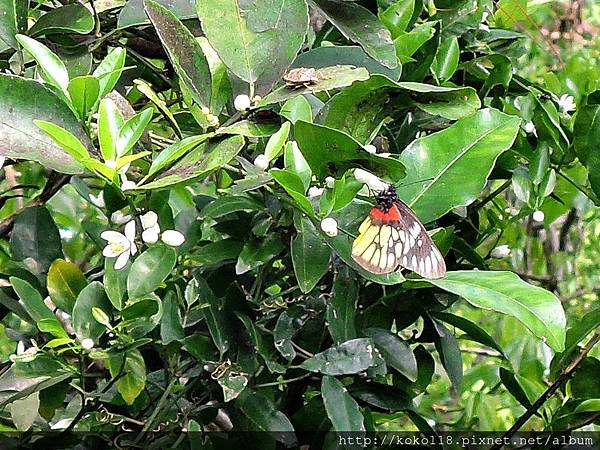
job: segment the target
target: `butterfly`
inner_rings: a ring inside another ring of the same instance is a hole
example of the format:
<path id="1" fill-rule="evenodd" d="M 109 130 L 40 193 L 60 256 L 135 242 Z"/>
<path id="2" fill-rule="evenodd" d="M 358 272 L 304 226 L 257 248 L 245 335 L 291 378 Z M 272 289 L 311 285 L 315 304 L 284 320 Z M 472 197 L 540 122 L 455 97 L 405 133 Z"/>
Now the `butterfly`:
<path id="1" fill-rule="evenodd" d="M 422 224 L 409 207 L 399 199 L 394 186 L 390 186 L 377 195 L 377 206 L 371 209 L 369 216 L 363 221 L 359 228 L 359 235 L 354 241 L 352 247 L 352 257 L 358 264 L 371 273 L 382 274 L 398 271 L 403 268 L 413 271 L 425 278 L 432 279 L 444 277 L 446 270 L 445 262 L 441 253 L 430 238 Z"/>

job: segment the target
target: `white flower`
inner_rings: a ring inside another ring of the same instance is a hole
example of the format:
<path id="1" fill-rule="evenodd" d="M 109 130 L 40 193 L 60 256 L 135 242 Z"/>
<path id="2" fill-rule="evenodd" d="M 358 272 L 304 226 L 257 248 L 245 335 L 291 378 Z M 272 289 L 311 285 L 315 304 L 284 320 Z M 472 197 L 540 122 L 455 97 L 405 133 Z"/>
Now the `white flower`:
<path id="1" fill-rule="evenodd" d="M 116 169 L 117 165 L 117 164 L 116 160 L 106 160 L 105 163 L 106 166 L 111 169 Z"/>
<path id="2" fill-rule="evenodd" d="M 132 219 L 131 215 L 126 215 L 121 211 L 115 211 L 111 216 L 110 221 L 111 219 L 111 222 L 117 225 L 120 225 L 128 222 Z"/>
<path id="3" fill-rule="evenodd" d="M 204 106 L 201 107 L 201 112 L 205 115 L 209 115 L 210 113 L 210 109 L 208 107 Z"/>
<path id="4" fill-rule="evenodd" d="M 81 341 L 81 345 L 82 349 L 87 350 L 91 350 L 94 346 L 94 342 L 93 340 L 89 338 L 86 338 Z"/>
<path id="5" fill-rule="evenodd" d="M 256 157 L 254 161 L 254 165 L 259 169 L 264 171 L 268 168 L 269 162 L 267 156 L 263 154 L 261 154 Z"/>
<path id="6" fill-rule="evenodd" d="M 537 132 L 535 126 L 532 121 L 528 121 L 524 126 L 524 129 L 527 134 L 532 134 L 537 137 Z"/>
<path id="7" fill-rule="evenodd" d="M 133 189 L 137 188 L 136 187 L 136 183 L 130 180 L 127 180 L 126 177 L 124 177 L 125 179 L 122 181 L 121 188 L 122 191 Z"/>
<path id="8" fill-rule="evenodd" d="M 182 245 L 185 240 L 184 235 L 178 231 L 174 230 L 166 230 L 161 234 L 161 239 L 165 244 L 176 247 Z"/>
<path id="9" fill-rule="evenodd" d="M 137 254 L 137 248 L 134 241 L 135 237 L 135 221 L 129 221 L 125 227 L 125 235 L 112 230 L 106 230 L 101 234 L 101 238 L 107 241 L 107 245 L 102 252 L 105 257 L 118 257 L 114 265 L 115 270 L 119 270 L 125 266 L 130 256 Z"/>
<path id="10" fill-rule="evenodd" d="M 0 156 L 0 168 L 4 165 L 6 158 L 5 156 Z"/>
<path id="11" fill-rule="evenodd" d="M 92 203 L 96 206 L 100 208 L 104 208 L 106 206 L 105 204 L 103 192 L 101 190 L 97 196 L 95 196 L 92 194 L 89 196 Z"/>
<path id="12" fill-rule="evenodd" d="M 337 222 L 334 218 L 328 217 L 322 220 L 320 225 L 323 232 L 328 235 L 328 236 L 333 237 L 337 236 L 338 232 L 338 226 Z"/>
<path id="13" fill-rule="evenodd" d="M 38 351 L 37 347 L 33 346 L 26 350 L 23 341 L 19 341 L 18 345 L 17 343 L 16 355 L 14 354 L 10 355 L 9 359 L 13 362 L 17 361 L 24 362 L 29 362 L 33 361 L 36 357 Z"/>
<path id="14" fill-rule="evenodd" d="M 371 144 L 367 144 L 363 146 L 364 150 L 371 154 L 376 154 L 377 152 L 377 147 Z"/>
<path id="15" fill-rule="evenodd" d="M 219 118 L 216 116 L 212 114 L 209 114 L 206 116 L 210 126 L 215 127 L 217 127 L 219 124 Z"/>
<path id="16" fill-rule="evenodd" d="M 559 109 L 562 114 L 565 115 L 569 112 L 574 110 L 576 109 L 576 105 L 574 101 L 574 97 L 570 95 L 566 94 L 564 94 L 559 98 L 558 103 Z"/>
<path id="17" fill-rule="evenodd" d="M 153 244 L 157 242 L 159 238 L 160 232 L 160 227 L 158 223 L 158 217 L 156 213 L 152 211 L 149 211 L 141 217 L 141 221 L 143 230 L 142 235 L 142 240 L 149 244 Z"/>
<path id="18" fill-rule="evenodd" d="M 479 28 L 481 31 L 488 32 L 490 31 L 489 26 L 484 22 L 486 22 L 490 12 L 484 11 L 482 15 L 482 18 L 480 23 Z"/>
<path id="19" fill-rule="evenodd" d="M 324 190 L 323 188 L 320 188 L 316 186 L 313 186 L 309 188 L 308 192 L 308 196 L 309 198 L 313 198 L 320 197 L 322 194 Z"/>
<path id="20" fill-rule="evenodd" d="M 234 100 L 234 106 L 236 110 L 242 112 L 248 110 L 251 106 L 251 101 L 248 95 L 242 94 L 243 95 L 238 95 Z"/>
<path id="21" fill-rule="evenodd" d="M 535 222 L 540 222 L 540 223 L 544 221 L 545 216 L 543 211 L 538 210 L 533 213 L 532 217 Z"/>
<path id="22" fill-rule="evenodd" d="M 492 250 L 491 255 L 494 258 L 501 259 L 510 255 L 511 251 L 510 247 L 508 245 L 504 244 L 496 247 Z"/>
<path id="23" fill-rule="evenodd" d="M 328 189 L 329 187 L 330 189 L 334 187 L 335 180 L 333 177 L 329 176 L 325 178 L 325 183 Z"/>
<path id="24" fill-rule="evenodd" d="M 380 192 L 386 190 L 389 186 L 389 185 L 371 173 L 362 169 L 354 169 L 354 175 L 356 180 L 367 185 L 370 189 L 376 192 Z"/>

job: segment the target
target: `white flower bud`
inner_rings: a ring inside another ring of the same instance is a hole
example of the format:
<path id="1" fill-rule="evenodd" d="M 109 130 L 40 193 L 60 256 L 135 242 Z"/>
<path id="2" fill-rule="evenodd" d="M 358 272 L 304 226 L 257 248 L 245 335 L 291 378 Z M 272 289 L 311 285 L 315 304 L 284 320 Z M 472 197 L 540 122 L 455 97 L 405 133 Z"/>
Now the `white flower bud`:
<path id="1" fill-rule="evenodd" d="M 178 231 L 174 230 L 165 230 L 161 236 L 161 240 L 166 244 L 175 247 L 182 245 L 184 243 L 185 239 L 184 235 Z"/>
<path id="2" fill-rule="evenodd" d="M 320 197 L 322 194 L 324 190 L 323 188 L 320 188 L 316 186 L 313 186 L 309 188 L 308 192 L 308 196 L 309 198 L 313 198 Z"/>
<path id="3" fill-rule="evenodd" d="M 254 161 L 254 165 L 259 169 L 264 171 L 268 168 L 269 164 L 269 162 L 267 156 L 263 154 L 261 154 L 256 157 Z"/>
<path id="4" fill-rule="evenodd" d="M 106 160 L 104 165 L 111 169 L 116 169 L 117 165 L 117 164 L 116 160 Z"/>
<path id="5" fill-rule="evenodd" d="M 7 157 L 1 156 L 0 157 L 0 168 L 4 165 L 6 158 Z"/>
<path id="6" fill-rule="evenodd" d="M 238 95 L 234 100 L 234 106 L 236 110 L 242 112 L 248 110 L 251 106 L 251 101 L 248 95 L 242 94 L 243 95 Z"/>
<path id="7" fill-rule="evenodd" d="M 540 222 L 540 223 L 544 221 L 545 216 L 543 211 L 538 210 L 534 212 L 532 216 L 534 221 L 536 222 Z"/>
<path id="8" fill-rule="evenodd" d="M 371 189 L 376 192 L 385 191 L 389 186 L 389 185 L 371 173 L 362 169 L 354 169 L 354 175 L 356 180 L 367 185 Z"/>
<path id="9" fill-rule="evenodd" d="M 81 345 L 82 349 L 87 350 L 91 350 L 94 346 L 94 342 L 93 340 L 89 338 L 86 338 L 81 341 Z"/>
<path id="10" fill-rule="evenodd" d="M 524 129 L 527 134 L 532 134 L 536 136 L 537 136 L 537 132 L 534 124 L 530 121 L 524 125 Z"/>
<path id="11" fill-rule="evenodd" d="M 510 255 L 511 251 L 510 247 L 508 245 L 504 244 L 496 247 L 492 250 L 491 255 L 494 258 L 501 259 Z"/>
<path id="12" fill-rule="evenodd" d="M 377 153 L 377 149 L 374 145 L 370 144 L 367 144 L 363 146 L 364 150 L 371 154 L 375 154 Z"/>
<path id="13" fill-rule="evenodd" d="M 322 220 L 320 225 L 323 232 L 328 235 L 328 236 L 333 237 L 337 236 L 338 232 L 338 226 L 337 222 L 334 218 L 328 217 Z"/>
<path id="14" fill-rule="evenodd" d="M 334 187 L 335 180 L 333 177 L 329 176 L 325 178 L 325 183 L 328 189 L 329 187 L 330 189 Z"/>

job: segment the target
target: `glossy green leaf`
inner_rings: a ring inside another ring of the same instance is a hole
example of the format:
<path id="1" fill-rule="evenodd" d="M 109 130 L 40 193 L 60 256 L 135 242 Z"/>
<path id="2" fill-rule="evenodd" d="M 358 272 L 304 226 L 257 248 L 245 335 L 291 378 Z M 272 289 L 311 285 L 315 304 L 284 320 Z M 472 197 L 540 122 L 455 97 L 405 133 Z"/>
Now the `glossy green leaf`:
<path id="1" fill-rule="evenodd" d="M 388 68 L 395 68 L 398 64 L 390 32 L 371 12 L 362 6 L 352 2 L 336 2 L 328 0 L 319 0 L 315 2 L 321 11 L 334 26 L 348 39 L 359 44 L 365 51 L 370 56 Z"/>
<path id="2" fill-rule="evenodd" d="M 144 9 L 143 0 L 128 0 L 119 15 L 117 24 L 118 28 L 125 28 L 150 23 Z M 198 17 L 195 10 L 195 2 L 192 0 L 158 0 L 159 4 L 167 8 L 180 20 L 187 19 L 194 19 Z"/>
<path id="3" fill-rule="evenodd" d="M 22 35 L 17 35 L 16 38 L 19 43 L 33 57 L 37 64 L 37 67 L 43 80 L 47 83 L 55 87 L 61 92 L 68 96 L 69 76 L 66 67 L 59 57 L 44 45 L 32 38 Z"/>
<path id="4" fill-rule="evenodd" d="M 404 64 L 415 60 L 411 56 L 422 46 L 434 36 L 436 23 L 434 22 L 426 22 L 415 27 L 414 29 L 407 33 L 403 33 L 396 37 L 393 42 L 397 56 L 401 63 Z"/>
<path id="5" fill-rule="evenodd" d="M 273 234 L 267 236 L 267 238 L 258 240 L 258 239 L 247 242 L 242 249 L 236 264 L 236 274 L 239 275 L 255 269 L 269 262 L 282 251 L 284 247 L 279 237 Z"/>
<path id="6" fill-rule="evenodd" d="M 63 257 L 61 241 L 58 229 L 52 217 L 45 206 L 33 206 L 27 208 L 16 217 L 10 237 L 10 246 L 14 259 L 19 260 L 23 260 L 30 257 L 35 263 L 35 270 L 39 273 L 43 273 L 47 272 L 50 266 L 55 259 Z"/>
<path id="7" fill-rule="evenodd" d="M 40 120 L 34 120 L 35 125 L 39 128 L 54 141 L 54 143 L 60 147 L 76 161 L 82 162 L 90 157 L 89 153 L 87 149 L 78 138 L 68 131 L 61 127 L 53 123 Z"/>
<path id="8" fill-rule="evenodd" d="M 116 145 L 116 154 L 121 157 L 128 154 L 135 145 L 139 141 L 151 120 L 153 115 L 153 110 L 148 108 L 126 120 L 119 130 Z M 132 157 L 138 157 L 140 154 L 131 156 Z"/>
<path id="9" fill-rule="evenodd" d="M 503 367 L 500 367 L 499 372 L 500 378 L 502 382 L 508 391 L 523 407 L 527 408 L 531 408 L 531 403 L 528 398 L 526 393 L 523 388 L 519 383 L 517 376 L 508 370 Z"/>
<path id="10" fill-rule="evenodd" d="M 98 79 L 92 76 L 81 76 L 69 80 L 68 89 L 75 110 L 79 113 L 79 117 L 84 121 L 88 119 L 87 115 L 98 101 L 100 89 L 100 85 Z"/>
<path id="11" fill-rule="evenodd" d="M 159 152 L 153 160 L 147 175 L 152 177 L 152 175 L 176 161 L 184 155 L 212 136 L 210 133 L 198 136 L 193 136 L 186 138 L 171 145 Z"/>
<path id="12" fill-rule="evenodd" d="M 435 346 L 443 366 L 452 384 L 453 389 L 457 393 L 461 393 L 463 374 L 463 370 L 461 352 L 457 341 L 453 334 L 443 325 L 439 322 L 435 322 L 435 328 L 438 336 L 435 340 Z"/>
<path id="13" fill-rule="evenodd" d="M 277 410 L 275 405 L 271 399 L 255 391 L 247 390 L 236 399 L 236 405 L 247 418 L 256 426 L 258 431 L 266 431 L 277 440 L 289 447 L 297 445 L 297 441 L 294 433 L 294 429 L 288 418 L 281 412 Z"/>
<path id="14" fill-rule="evenodd" d="M 264 153 L 268 160 L 271 161 L 277 158 L 281 153 L 285 143 L 289 135 L 291 123 L 286 121 L 277 132 L 271 136 L 267 142 Z M 297 97 L 300 98 L 304 97 Z M 309 110 L 310 112 L 310 105 Z"/>
<path id="15" fill-rule="evenodd" d="M 578 366 L 570 382 L 570 392 L 573 398 L 592 399 L 600 397 L 600 380 L 597 376 L 600 369 L 600 362 L 597 358 L 588 356 Z"/>
<path id="16" fill-rule="evenodd" d="M 122 308 L 125 295 L 127 291 L 127 279 L 131 265 L 129 261 L 126 266 L 118 270 L 114 269 L 114 265 L 116 262 L 116 258 L 105 258 L 104 269 L 104 283 L 106 292 L 110 301 L 115 308 L 120 311 Z"/>
<path id="17" fill-rule="evenodd" d="M 48 273 L 47 282 L 47 286 L 50 297 L 56 306 L 67 313 L 71 314 L 78 295 L 87 285 L 87 281 L 78 266 L 73 263 L 60 259 L 56 259 L 51 265 Z"/>
<path id="18" fill-rule="evenodd" d="M 236 316 L 242 321 L 250 337 L 253 346 L 263 359 L 268 369 L 272 373 L 284 373 L 285 369 L 283 366 L 275 361 L 275 353 L 272 339 L 271 337 L 267 337 L 262 333 L 258 329 L 250 318 L 241 312 L 236 312 Z"/>
<path id="19" fill-rule="evenodd" d="M 276 133 L 279 127 L 278 123 L 267 123 L 269 122 L 261 123 L 253 122 L 249 120 L 241 120 L 229 126 L 217 130 L 216 134 L 230 134 L 256 138 L 261 137 L 268 137 Z"/>
<path id="20" fill-rule="evenodd" d="M 483 329 L 475 323 L 463 317 L 445 312 L 436 312 L 435 317 L 461 330 L 467 334 L 460 337 L 463 339 L 466 338 L 487 346 L 498 351 L 502 355 L 504 355 L 504 351 L 498 343 Z"/>
<path id="21" fill-rule="evenodd" d="M 277 351 L 290 362 L 296 357 L 296 352 L 292 344 L 292 339 L 304 325 L 308 318 L 305 312 L 297 307 L 292 307 L 283 312 L 279 317 L 276 323 L 274 331 L 274 343 Z"/>
<path id="22" fill-rule="evenodd" d="M 149 248 L 135 259 L 130 269 L 127 280 L 127 289 L 130 298 L 141 297 L 152 292 L 157 289 L 174 268 L 177 258 L 177 253 L 173 248 L 162 245 Z"/>
<path id="23" fill-rule="evenodd" d="M 248 196 L 223 196 L 207 204 L 200 212 L 201 217 L 216 219 L 235 212 L 242 211 L 250 212 L 264 210 L 264 205 L 255 198 Z"/>
<path id="24" fill-rule="evenodd" d="M 574 146 L 577 156 L 581 162 L 588 170 L 588 176 L 591 187 L 596 194 L 600 196 L 600 155 L 596 148 L 600 138 L 600 105 L 584 105 L 578 109 L 574 127 Z"/>
<path id="25" fill-rule="evenodd" d="M 414 353 L 408 344 L 403 340 L 385 329 L 377 328 L 368 328 L 361 331 L 364 335 L 372 339 L 376 347 L 381 353 L 386 363 L 397 370 L 403 375 L 411 381 L 416 381 L 417 377 L 417 362 Z"/>
<path id="26" fill-rule="evenodd" d="M 377 408 L 387 410 L 392 412 L 405 411 L 411 411 L 414 407 L 408 393 L 396 387 L 375 382 L 353 384 L 350 388 L 350 392 L 353 397 Z"/>
<path id="27" fill-rule="evenodd" d="M 269 173 L 277 183 L 281 185 L 286 191 L 295 201 L 298 208 L 306 213 L 310 217 L 315 217 L 315 214 L 313 206 L 303 192 L 305 192 L 305 186 L 301 178 L 297 174 L 287 170 L 273 169 L 269 171 Z"/>
<path id="28" fill-rule="evenodd" d="M 27 30 L 27 19 L 29 2 L 22 0 L 0 0 L 0 11 L 4 11 L 0 16 L 0 40 L 13 49 L 18 49 L 18 44 L 15 38 L 16 34 L 21 33 Z"/>
<path id="29" fill-rule="evenodd" d="M 306 94 L 312 94 L 324 91 L 329 91 L 342 88 L 350 85 L 357 81 L 363 81 L 369 78 L 369 72 L 364 68 L 351 66 L 335 65 L 337 66 L 326 67 L 316 70 L 316 81 L 305 87 L 293 88 L 284 85 L 272 92 L 259 102 L 258 106 L 266 106 L 271 104 L 278 103 Z"/>
<path id="30" fill-rule="evenodd" d="M 411 21 L 415 8 L 415 0 L 399 0 L 393 3 L 378 15 L 381 22 L 391 31 L 392 38 L 396 38 L 400 34 L 405 31 Z"/>
<path id="31" fill-rule="evenodd" d="M 446 129 L 415 140 L 404 150 L 400 158 L 407 170 L 407 176 L 398 188 L 398 195 L 419 217 L 425 223 L 436 219 L 457 206 L 463 206 L 472 203 L 481 192 L 498 156 L 511 147 L 519 128 L 520 119 L 492 109 L 484 109 L 471 116 L 461 119 Z M 436 150 L 443 147 L 446 151 L 440 152 Z"/>
<path id="32" fill-rule="evenodd" d="M 588 399 L 583 401 L 575 408 L 574 413 L 586 413 L 590 412 L 597 413 L 600 409 L 600 399 Z"/>
<path id="33" fill-rule="evenodd" d="M 258 83 L 265 88 L 258 89 L 258 93 L 264 93 L 277 81 L 293 60 L 303 44 L 308 25 L 308 9 L 305 1 L 276 0 L 269 2 L 248 3 L 237 0 L 208 0 L 197 2 L 196 7 L 204 34 L 223 62 L 236 76 L 251 84 Z"/>
<path id="34" fill-rule="evenodd" d="M 457 69 L 458 68 L 460 53 L 460 49 L 457 36 L 444 40 L 438 49 L 431 66 L 431 70 L 433 74 L 439 82 L 443 82 L 451 78 Z"/>
<path id="35" fill-rule="evenodd" d="M 554 294 L 543 289 L 529 284 L 523 281 L 514 273 L 495 271 L 490 272 L 470 271 L 448 272 L 443 279 L 427 281 L 432 284 L 462 297 L 474 306 L 499 312 L 513 316 L 520 321 L 539 338 L 544 340 L 554 351 L 563 351 L 565 341 L 565 315 L 561 304 Z"/>
<path id="36" fill-rule="evenodd" d="M 53 123 L 65 129 L 78 138 L 88 149 L 92 147 L 89 139 L 73 113 L 65 104 L 49 90 L 35 81 L 8 75 L 0 74 L 0 137 L 0 151 L 3 155 L 10 158 L 32 160 L 39 162 L 48 168 L 63 173 L 73 174 L 82 172 L 84 168 L 59 146 L 44 132 L 36 126 L 33 120 L 42 120 Z"/>
<path id="37" fill-rule="evenodd" d="M 205 37 L 195 38 L 199 43 L 203 51 L 208 63 L 211 75 L 211 81 L 212 85 L 211 92 L 211 104 L 209 109 L 213 114 L 218 115 L 223 109 L 229 100 L 231 96 L 232 89 L 228 74 L 227 68 L 223 63 L 216 52 L 211 46 Z"/>
<path id="38" fill-rule="evenodd" d="M 162 173 L 153 181 L 138 187 L 138 189 L 158 189 L 163 188 L 192 179 L 205 177 L 229 162 L 240 152 L 244 144 L 244 139 L 240 136 L 234 136 L 219 140 L 212 140 L 208 142 L 204 142 L 188 153 L 177 163 L 171 168 Z"/>
<path id="39" fill-rule="evenodd" d="M 30 29 L 29 36 L 36 36 L 60 33 L 68 33 L 87 34 L 93 31 L 94 27 L 94 16 L 87 7 L 76 3 L 55 8 L 40 17 Z"/>
<path id="40" fill-rule="evenodd" d="M 327 327 L 332 338 L 336 344 L 339 344 L 357 337 L 355 322 L 356 312 L 358 297 L 358 286 L 357 282 L 349 268 L 345 266 L 340 268 L 335 280 L 333 287 L 333 294 L 327 304 L 326 315 Z"/>
<path id="41" fill-rule="evenodd" d="M 105 313 L 109 313 L 112 309 L 103 285 L 99 281 L 94 281 L 84 288 L 79 294 L 74 305 L 72 314 L 73 326 L 77 337 L 80 341 L 86 338 L 92 339 L 96 343 L 101 335 L 106 331 L 106 327 L 102 324 L 95 320 L 92 311 L 93 308 L 98 308 Z"/>
<path id="42" fill-rule="evenodd" d="M 110 50 L 93 72 L 92 75 L 98 79 L 99 85 L 99 94 L 98 98 L 102 99 L 103 98 L 112 91 L 118 81 L 125 64 L 126 50 L 120 47 L 117 47 Z"/>
<path id="43" fill-rule="evenodd" d="M 199 289 L 200 293 L 200 302 L 208 305 L 201 310 L 206 322 L 213 341 L 221 356 L 229 349 L 230 343 L 230 328 L 228 316 L 222 308 L 221 301 L 214 293 L 204 279 L 198 278 Z"/>
<path id="44" fill-rule="evenodd" d="M 153 330 L 161 321 L 163 314 L 163 302 L 156 294 L 152 293 L 136 299 L 129 299 L 121 313 L 124 322 L 121 326 L 126 330 L 128 335 L 134 338 L 138 339 L 143 337 Z"/>
<path id="45" fill-rule="evenodd" d="M 364 416 L 361 413 L 358 405 L 341 382 L 332 376 L 323 376 L 321 384 L 321 393 L 327 414 L 333 425 L 333 429 L 337 432 L 351 431 L 354 432 L 365 432 Z"/>
<path id="46" fill-rule="evenodd" d="M 98 137 L 101 153 L 105 161 L 111 160 L 115 161 L 119 155 L 117 153 L 117 142 L 119 138 L 119 132 L 124 124 L 124 119 L 122 114 L 117 107 L 113 100 L 109 98 L 105 98 L 100 103 L 98 123 Z"/>
<path id="47" fill-rule="evenodd" d="M 405 175 L 403 163 L 392 157 L 383 157 L 370 153 L 363 149 L 361 144 L 349 135 L 333 128 L 302 121 L 297 121 L 294 127 L 294 136 L 304 157 L 317 177 L 322 179 L 326 177 L 345 172 L 345 170 L 356 167 L 357 163 L 364 165 L 368 169 L 387 176 L 396 181 Z"/>
<path id="48" fill-rule="evenodd" d="M 163 300 L 163 316 L 160 325 L 160 333 L 162 342 L 165 346 L 174 341 L 182 340 L 185 336 L 182 324 L 182 320 L 176 295 L 171 290 Z"/>
<path id="49" fill-rule="evenodd" d="M 222 389 L 223 393 L 224 402 L 228 402 L 237 398 L 242 392 L 248 384 L 248 378 L 243 374 L 229 371 L 224 375 L 218 378 L 218 382 Z"/>
<path id="50" fill-rule="evenodd" d="M 306 193 L 310 185 L 312 178 L 312 173 L 311 169 L 299 147 L 292 142 L 291 142 L 286 145 L 284 152 L 284 165 L 286 170 L 297 175 L 301 181 L 303 189 L 298 192 Z"/>
<path id="51" fill-rule="evenodd" d="M 170 10 L 153 0 L 144 0 L 144 7 L 156 30 L 160 39 L 179 78 L 189 89 L 193 99 L 201 106 L 210 106 L 211 92 L 211 74 L 208 63 L 200 45 L 189 30 L 184 26 Z"/>
<path id="52" fill-rule="evenodd" d="M 319 353 L 303 362 L 300 367 L 313 372 L 318 372 L 327 375 L 341 375 L 358 373 L 366 370 L 375 364 L 375 348 L 372 339 L 362 338 L 350 340 Z"/>
<path id="53" fill-rule="evenodd" d="M 311 220 L 303 215 L 297 214 L 295 218 L 295 225 L 297 233 L 291 242 L 291 256 L 295 275 L 299 286 L 302 292 L 307 293 L 312 290 L 327 271 L 329 266 L 330 252 L 329 248 L 321 239 L 317 233 Z"/>
<path id="54" fill-rule="evenodd" d="M 282 106 L 279 114 L 289 120 L 293 125 L 296 121 L 301 120 L 308 122 L 312 122 L 312 109 L 310 104 L 302 94 L 288 99 Z"/>
<path id="55" fill-rule="evenodd" d="M 10 277 L 9 280 L 13 288 L 17 294 L 20 300 L 20 304 L 31 318 L 35 322 L 45 319 L 56 319 L 53 313 L 45 304 L 40 293 L 29 283 L 16 277 Z"/>
<path id="56" fill-rule="evenodd" d="M 26 431 L 30 429 L 34 423 L 38 415 L 38 409 L 40 404 L 39 399 L 39 392 L 36 392 L 21 399 L 12 401 L 10 409 L 10 416 L 18 431 Z"/>
<path id="57" fill-rule="evenodd" d="M 126 352 L 113 355 L 107 360 L 111 376 L 115 377 L 119 377 L 116 382 L 117 389 L 127 404 L 131 405 L 143 390 L 146 384 L 147 374 L 144 359 L 139 350 L 135 349 Z"/>

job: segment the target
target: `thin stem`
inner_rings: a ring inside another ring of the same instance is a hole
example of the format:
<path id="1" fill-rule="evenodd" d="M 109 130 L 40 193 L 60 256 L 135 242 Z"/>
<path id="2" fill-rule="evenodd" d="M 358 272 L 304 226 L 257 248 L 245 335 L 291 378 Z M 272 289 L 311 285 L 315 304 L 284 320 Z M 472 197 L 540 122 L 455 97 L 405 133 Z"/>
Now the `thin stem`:
<path id="1" fill-rule="evenodd" d="M 166 403 L 169 396 L 171 390 L 177 379 L 173 378 L 168 385 L 162 395 L 156 407 L 149 418 L 146 422 L 142 430 L 135 439 L 134 443 L 138 443 L 143 437 L 150 429 L 153 425 L 157 417 L 164 407 Z"/>
<path id="2" fill-rule="evenodd" d="M 503 436 L 499 443 L 490 448 L 490 450 L 500 450 L 506 440 L 511 438 L 543 405 L 572 375 L 580 364 L 591 350 L 600 340 L 600 327 L 596 329 L 593 336 L 581 351 L 555 381 L 527 410 Z"/>
<path id="3" fill-rule="evenodd" d="M 272 382 L 265 383 L 254 385 L 255 388 L 259 388 L 266 387 L 277 386 L 292 383 L 308 377 L 312 374 L 308 373 L 294 378 Z"/>

